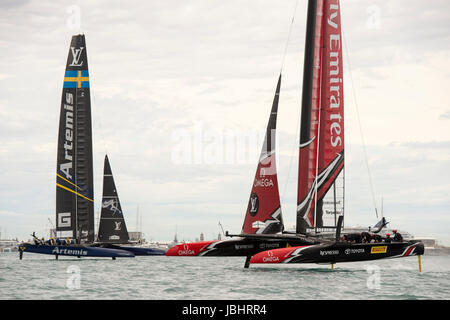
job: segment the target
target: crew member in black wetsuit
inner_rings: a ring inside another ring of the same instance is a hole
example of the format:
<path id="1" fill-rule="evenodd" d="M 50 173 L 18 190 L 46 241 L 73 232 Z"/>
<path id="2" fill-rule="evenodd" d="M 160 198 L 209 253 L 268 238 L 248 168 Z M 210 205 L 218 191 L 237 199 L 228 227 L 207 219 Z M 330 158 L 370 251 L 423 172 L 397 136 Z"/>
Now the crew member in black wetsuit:
<path id="1" fill-rule="evenodd" d="M 380 235 L 376 234 L 374 234 L 372 238 L 372 239 L 374 243 L 378 243 L 382 242 L 382 237 Z"/>
<path id="2" fill-rule="evenodd" d="M 370 233 L 366 232 L 361 232 L 361 235 L 362 243 L 368 243 L 371 241 L 372 235 L 371 237 Z"/>
<path id="3" fill-rule="evenodd" d="M 347 240 L 352 243 L 361 243 L 361 234 L 357 233 L 352 233 L 347 235 Z"/>
<path id="4" fill-rule="evenodd" d="M 394 235 L 393 240 L 397 242 L 402 242 L 403 240 L 403 238 L 401 234 L 395 229 L 393 231 Z"/>
<path id="5" fill-rule="evenodd" d="M 391 237 L 390 239 L 390 234 L 388 233 L 387 232 L 386 237 L 384 241 L 386 243 L 391 243 L 392 241 Z"/>

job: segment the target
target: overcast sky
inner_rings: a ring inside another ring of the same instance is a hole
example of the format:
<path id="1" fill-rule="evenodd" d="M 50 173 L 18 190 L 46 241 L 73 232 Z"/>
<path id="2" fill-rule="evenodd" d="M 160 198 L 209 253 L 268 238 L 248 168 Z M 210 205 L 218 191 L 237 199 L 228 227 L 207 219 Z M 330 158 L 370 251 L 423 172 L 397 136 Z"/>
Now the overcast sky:
<path id="1" fill-rule="evenodd" d="M 177 229 L 179 239 L 194 240 L 202 231 L 207 239 L 217 237 L 219 220 L 227 231 L 240 232 L 288 35 L 297 0 L 273 1 L 192 0 L 184 1 L 50 1 L 0 0 L 0 226 L 3 237 L 27 239 L 32 231 L 46 236 L 55 218 L 55 176 L 58 121 L 63 78 L 71 36 L 80 32 L 86 35 L 93 115 L 95 212 L 100 208 L 104 154 L 108 153 L 129 230 L 135 230 L 137 207 L 142 215 L 142 228 L 148 240 L 172 240 Z M 384 200 L 384 213 L 393 226 L 419 236 L 432 236 L 450 246 L 450 105 L 448 95 L 450 87 L 450 2 L 446 0 L 406 0 L 374 1 L 346 0 L 342 3 L 342 24 L 344 36 L 344 67 L 346 158 L 346 225 L 368 226 L 377 223 L 357 115 L 359 111 L 377 206 Z M 307 1 L 299 0 L 283 70 L 278 122 L 278 172 L 283 214 L 287 227 L 292 228 L 295 222 L 299 122 Z"/>

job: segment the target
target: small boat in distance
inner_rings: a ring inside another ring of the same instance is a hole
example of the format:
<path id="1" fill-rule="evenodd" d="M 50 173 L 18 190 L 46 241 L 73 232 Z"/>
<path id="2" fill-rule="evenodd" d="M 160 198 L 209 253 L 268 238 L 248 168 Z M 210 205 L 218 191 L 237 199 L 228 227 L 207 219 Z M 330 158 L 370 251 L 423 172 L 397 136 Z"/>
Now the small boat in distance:
<path id="1" fill-rule="evenodd" d="M 19 248 L 19 256 L 21 260 L 24 252 L 54 255 L 56 259 L 60 256 L 91 257 L 134 257 L 133 253 L 125 250 L 96 247 L 92 247 L 94 240 L 94 211 L 92 136 L 90 86 L 86 48 L 85 36 L 81 34 L 72 36 L 65 72 L 60 113 L 57 154 L 56 183 L 56 237 L 45 241 L 36 237 L 33 232 L 34 243 L 20 243 Z"/>
<path id="2" fill-rule="evenodd" d="M 93 245 L 99 247 L 125 250 L 133 253 L 136 255 L 165 255 L 165 250 L 149 247 L 133 245 L 129 240 L 129 236 L 119 198 L 114 179 L 108 157 L 109 156 L 105 155 L 104 163 L 103 186 L 103 191 L 101 212 L 98 235 L 98 241 Z"/>

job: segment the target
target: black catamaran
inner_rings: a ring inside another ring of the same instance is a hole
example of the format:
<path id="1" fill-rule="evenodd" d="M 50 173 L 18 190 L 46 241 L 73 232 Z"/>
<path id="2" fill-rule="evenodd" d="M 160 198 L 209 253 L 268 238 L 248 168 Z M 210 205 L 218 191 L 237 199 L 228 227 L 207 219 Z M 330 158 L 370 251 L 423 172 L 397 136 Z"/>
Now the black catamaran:
<path id="1" fill-rule="evenodd" d="M 402 241 L 392 242 L 381 237 L 374 237 L 374 233 L 379 232 L 386 224 L 384 218 L 377 229 L 356 236 L 366 236 L 365 241 L 347 241 L 346 237 L 340 238 L 341 229 L 343 225 L 343 184 L 340 198 L 336 194 L 336 186 L 344 172 L 344 103 L 341 22 L 339 0 L 309 0 L 308 8 L 303 87 L 299 158 L 297 217 L 297 233 L 317 236 L 333 226 L 337 232 L 332 236 L 318 237 L 320 244 L 271 250 L 260 252 L 251 258 L 250 263 L 328 263 L 361 261 L 417 255 L 422 255 L 424 251 L 423 243 L 416 241 Z M 331 213 L 333 219 L 327 218 L 327 213 Z"/>
<path id="2" fill-rule="evenodd" d="M 24 252 L 29 252 L 58 255 L 107 257 L 131 257 L 135 255 L 127 251 L 101 248 L 94 248 L 90 246 L 94 241 L 94 209 L 92 135 L 90 88 L 85 36 L 75 34 L 72 38 L 66 66 L 61 104 L 58 140 L 56 178 L 56 237 L 47 241 L 40 240 L 34 236 L 34 244 L 26 243 L 20 244 L 20 259 Z"/>
<path id="3" fill-rule="evenodd" d="M 166 251 L 156 248 L 137 246 L 124 246 L 124 244 L 130 244 L 129 240 L 129 236 L 126 225 L 117 190 L 109 161 L 108 156 L 105 155 L 104 163 L 103 186 L 103 190 L 102 203 L 97 243 L 95 245 L 101 247 L 125 250 L 133 253 L 136 255 L 164 255 Z"/>

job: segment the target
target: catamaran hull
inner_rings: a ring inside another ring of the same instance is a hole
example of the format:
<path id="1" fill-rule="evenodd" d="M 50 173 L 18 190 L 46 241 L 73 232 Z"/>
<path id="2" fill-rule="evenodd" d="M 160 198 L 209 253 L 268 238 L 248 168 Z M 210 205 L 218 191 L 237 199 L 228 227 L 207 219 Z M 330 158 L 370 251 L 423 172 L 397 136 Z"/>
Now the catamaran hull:
<path id="1" fill-rule="evenodd" d="M 110 249 L 108 248 L 123 250 L 133 253 L 136 256 L 154 256 L 156 255 L 161 256 L 165 255 L 166 251 L 161 249 L 155 248 L 143 247 L 125 246 L 111 245 L 107 245 L 102 247 Z"/>
<path id="2" fill-rule="evenodd" d="M 350 262 L 374 260 L 386 258 L 396 258 L 417 255 L 423 255 L 424 251 L 424 245 L 420 242 L 402 242 L 400 243 L 380 243 L 358 244 L 341 243 L 327 244 L 322 244 L 307 246 L 303 246 L 273 250 L 269 250 L 256 254 L 250 259 L 250 263 L 306 263 L 331 264 L 343 262 Z"/>
<path id="3" fill-rule="evenodd" d="M 52 245 L 43 245 L 25 244 L 21 244 L 19 247 L 21 254 L 24 252 L 44 254 L 59 256 L 91 257 L 105 257 L 116 258 L 133 257 L 136 255 L 131 252 L 124 250 L 104 248 L 83 246 L 74 246 Z"/>
<path id="4" fill-rule="evenodd" d="M 306 245 L 305 241 L 297 239 L 259 239 L 241 238 L 239 239 L 232 239 L 220 241 L 216 240 L 191 243 L 186 243 L 177 245 L 167 250 L 166 256 L 252 256 L 262 251 L 270 249 L 275 249 L 284 248 L 292 246 Z"/>

